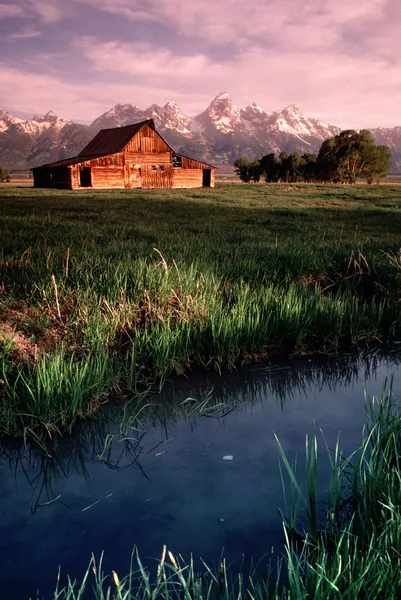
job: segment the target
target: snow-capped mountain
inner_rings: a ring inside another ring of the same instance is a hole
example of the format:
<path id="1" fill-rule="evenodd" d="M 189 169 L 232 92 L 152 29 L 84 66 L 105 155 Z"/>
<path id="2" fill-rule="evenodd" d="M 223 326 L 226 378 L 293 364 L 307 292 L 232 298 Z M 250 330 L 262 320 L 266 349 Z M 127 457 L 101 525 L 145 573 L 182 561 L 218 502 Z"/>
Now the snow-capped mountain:
<path id="1" fill-rule="evenodd" d="M 170 102 L 161 107 L 155 104 L 145 110 L 130 104 L 118 104 L 95 120 L 90 126 L 95 129 L 126 125 L 144 119 L 153 118 L 158 128 L 170 143 L 180 151 L 217 164 L 234 162 L 238 157 L 245 154 L 252 157 L 259 157 L 268 152 L 293 151 L 317 151 L 323 140 L 340 132 L 339 128 L 324 124 L 320 121 L 306 118 L 296 106 L 290 106 L 279 113 L 271 113 L 254 104 L 241 108 L 233 104 L 230 94 L 224 92 L 216 97 L 204 112 L 192 118 L 184 114 L 177 104 Z"/>
<path id="2" fill-rule="evenodd" d="M 162 107 L 154 103 L 147 110 L 141 110 L 138 106 L 129 104 L 118 104 L 95 120 L 90 127 L 97 129 L 102 129 L 127 125 L 143 120 L 154 118 L 157 128 L 170 129 L 185 135 L 190 134 L 190 130 L 188 126 L 192 119 L 184 115 L 178 105 L 173 102 L 169 102 Z"/>
<path id="3" fill-rule="evenodd" d="M 73 123 L 71 120 L 57 117 L 54 112 L 50 111 L 42 117 L 35 115 L 30 121 L 14 117 L 9 113 L 0 110 L 0 165 L 11 169 L 25 168 L 38 165 L 43 163 L 68 157 L 78 153 L 94 134 L 95 132 L 86 126 Z"/>
<path id="4" fill-rule="evenodd" d="M 19 119 L 6 112 L 0 110 L 0 166 L 11 168 L 25 168 L 76 155 L 100 129 L 123 126 L 147 119 L 153 118 L 162 135 L 180 152 L 214 164 L 232 164 L 239 156 L 246 155 L 254 159 L 270 152 L 317 152 L 323 140 L 340 132 L 339 128 L 305 116 L 296 105 L 291 105 L 279 112 L 269 112 L 254 103 L 242 108 L 235 105 L 227 92 L 218 95 L 202 113 L 194 117 L 186 116 L 175 102 L 169 102 L 163 106 L 155 104 L 144 110 L 133 104 L 118 104 L 100 116 L 90 126 L 74 123 L 68 119 L 59 118 L 51 111 L 42 117 L 36 115 L 30 120 Z M 390 129 L 371 129 L 377 143 L 389 145 L 393 153 L 394 168 L 401 168 L 401 126 Z"/>

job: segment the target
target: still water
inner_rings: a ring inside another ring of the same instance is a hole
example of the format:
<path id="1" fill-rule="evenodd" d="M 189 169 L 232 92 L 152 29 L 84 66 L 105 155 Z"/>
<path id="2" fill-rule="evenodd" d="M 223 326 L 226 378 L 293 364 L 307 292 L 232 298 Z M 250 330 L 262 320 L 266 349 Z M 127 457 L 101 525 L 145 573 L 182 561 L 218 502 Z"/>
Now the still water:
<path id="1" fill-rule="evenodd" d="M 52 459 L 44 459 L 39 450 L 6 443 L 0 449 L 0 585 L 3 599 L 26 600 L 31 597 L 50 598 L 60 563 L 63 582 L 68 572 L 74 578 L 81 578 L 93 552 L 97 558 L 105 550 L 105 571 L 114 569 L 122 576 L 127 572 L 132 548 L 136 545 L 145 564 L 153 564 L 146 557 L 159 557 L 163 543 L 174 553 L 218 564 L 222 552 L 228 561 L 257 560 L 269 553 L 272 546 L 280 551 L 283 534 L 278 506 L 284 509 L 277 445 L 273 433 L 277 434 L 290 461 L 298 455 L 298 469 L 301 477 L 306 434 L 323 431 L 329 446 L 333 447 L 340 431 L 341 446 L 346 455 L 358 448 L 365 419 L 365 390 L 370 395 L 379 395 L 386 380 L 394 376 L 393 390 L 397 399 L 401 390 L 401 357 L 395 354 L 387 357 L 352 358 L 321 363 L 308 360 L 272 364 L 242 370 L 228 376 L 206 375 L 199 379 L 174 379 L 167 383 L 163 394 L 152 398 L 153 408 L 142 414 L 142 423 L 122 437 L 118 435 L 123 414 L 122 405 L 105 407 L 95 418 L 81 425 L 59 445 Z M 323 456 L 320 486 L 323 498 L 329 475 Z M 115 435 L 110 452 L 99 460 L 107 435 Z M 126 417 L 133 413 L 135 405 L 131 403 L 125 410 Z M 324 455 L 324 445 L 320 436 L 320 449 Z M 210 410 L 217 403 L 218 412 Z"/>

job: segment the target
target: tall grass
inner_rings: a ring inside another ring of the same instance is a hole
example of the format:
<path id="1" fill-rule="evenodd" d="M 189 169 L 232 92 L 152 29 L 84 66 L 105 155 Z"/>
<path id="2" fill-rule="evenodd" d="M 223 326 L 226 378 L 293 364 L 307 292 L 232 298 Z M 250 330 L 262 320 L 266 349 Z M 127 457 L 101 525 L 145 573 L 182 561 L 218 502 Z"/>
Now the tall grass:
<path id="1" fill-rule="evenodd" d="M 276 565 L 270 563 L 262 570 L 260 565 L 245 577 L 243 573 L 233 573 L 223 559 L 217 573 L 203 562 L 200 572 L 195 570 L 193 559 L 188 562 L 174 556 L 164 548 L 160 561 L 144 565 L 137 550 L 132 553 L 130 573 L 123 577 L 114 571 L 110 575 L 102 569 L 102 557 L 98 565 L 93 557 L 86 573 L 81 581 L 58 582 L 55 597 L 59 600 L 75 600 L 86 597 L 98 600 L 138 598 L 184 598 L 197 600 L 202 598 L 294 600 L 308 599 L 321 600 L 357 600 L 373 599 L 398 600 L 401 596 L 401 473 L 400 469 L 401 415 L 393 400 L 391 390 L 368 404 L 367 421 L 360 449 L 347 458 L 343 458 L 338 442 L 332 451 L 323 442 L 323 457 L 320 453 L 316 436 L 306 440 L 306 464 L 305 477 L 302 481 L 289 463 L 278 441 L 283 465 L 283 478 L 286 472 L 291 482 L 291 499 L 288 515 L 283 517 L 285 540 L 285 552 Z M 325 499 L 319 498 L 318 465 L 324 457 L 328 458 L 332 473 Z"/>
<path id="2" fill-rule="evenodd" d="M 1 434 L 14 435 L 24 431 L 24 437 L 31 436 L 35 438 L 45 431 L 51 438 L 56 433 L 60 434 L 72 426 L 77 418 L 87 416 L 98 408 L 102 393 L 109 388 L 118 377 L 118 373 L 104 352 L 77 361 L 75 355 L 67 355 L 62 351 L 52 356 L 38 359 L 34 366 L 21 367 L 17 370 L 8 373 L 3 362 L 2 382 L 6 396 L 1 415 Z"/>

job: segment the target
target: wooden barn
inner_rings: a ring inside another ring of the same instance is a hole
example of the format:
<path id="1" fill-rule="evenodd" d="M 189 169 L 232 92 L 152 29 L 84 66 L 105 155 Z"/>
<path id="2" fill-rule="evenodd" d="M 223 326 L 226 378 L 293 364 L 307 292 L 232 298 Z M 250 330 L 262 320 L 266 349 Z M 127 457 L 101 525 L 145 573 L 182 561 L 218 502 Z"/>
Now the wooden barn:
<path id="1" fill-rule="evenodd" d="M 153 118 L 142 122 L 122 127 L 101 130 L 76 157 L 44 165 L 33 169 L 34 187 L 40 188 L 79 189 L 89 188 L 98 189 L 125 188 L 181 188 L 214 187 L 215 167 L 177 153 L 163 137 L 156 130 Z"/>

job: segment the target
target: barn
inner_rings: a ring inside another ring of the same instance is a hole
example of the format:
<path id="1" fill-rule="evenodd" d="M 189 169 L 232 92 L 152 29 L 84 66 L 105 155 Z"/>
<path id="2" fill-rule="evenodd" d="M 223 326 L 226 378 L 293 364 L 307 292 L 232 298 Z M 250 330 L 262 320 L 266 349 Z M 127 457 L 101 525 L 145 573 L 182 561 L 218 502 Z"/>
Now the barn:
<path id="1" fill-rule="evenodd" d="M 175 152 L 168 142 L 157 132 L 153 118 L 139 123 L 121 127 L 101 130 L 76 157 L 44 165 L 33 169 L 34 187 L 41 188 L 76 189 L 167 188 L 181 188 L 214 187 L 215 167 Z"/>

